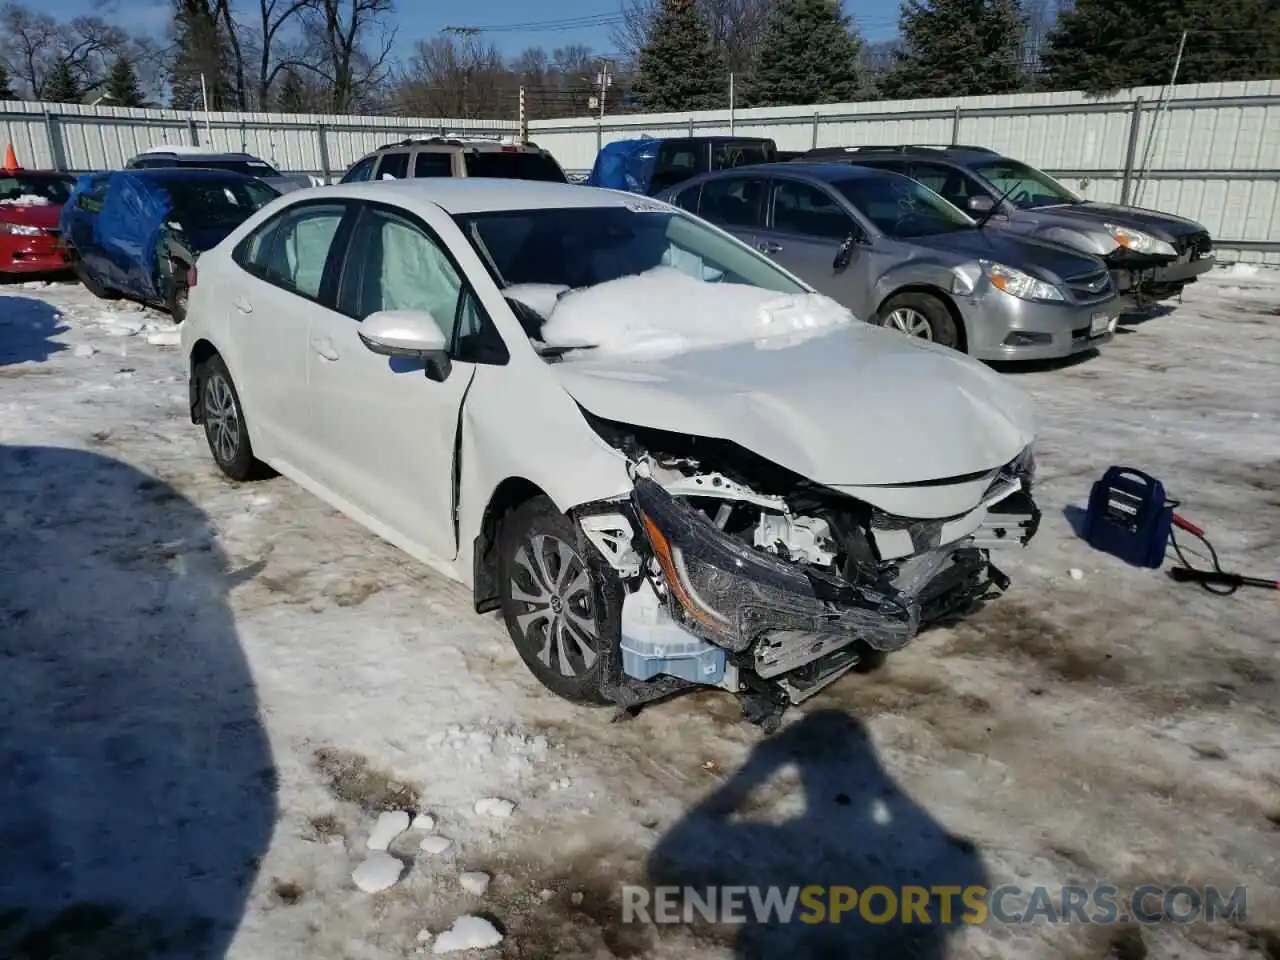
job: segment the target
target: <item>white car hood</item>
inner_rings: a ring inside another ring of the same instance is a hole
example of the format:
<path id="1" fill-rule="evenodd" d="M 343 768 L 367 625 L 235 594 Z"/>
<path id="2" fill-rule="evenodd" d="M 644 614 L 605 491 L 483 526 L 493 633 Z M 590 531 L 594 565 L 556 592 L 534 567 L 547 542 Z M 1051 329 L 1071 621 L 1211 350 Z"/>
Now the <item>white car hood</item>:
<path id="1" fill-rule="evenodd" d="M 693 350 L 650 362 L 591 356 L 587 351 L 550 366 L 568 393 L 585 409 L 602 418 L 629 424 L 730 441 L 818 483 L 834 486 L 898 485 L 953 478 L 991 470 L 1012 461 L 1035 436 L 1030 399 L 1000 375 L 957 352 L 860 322 L 787 343 L 743 343 Z"/>

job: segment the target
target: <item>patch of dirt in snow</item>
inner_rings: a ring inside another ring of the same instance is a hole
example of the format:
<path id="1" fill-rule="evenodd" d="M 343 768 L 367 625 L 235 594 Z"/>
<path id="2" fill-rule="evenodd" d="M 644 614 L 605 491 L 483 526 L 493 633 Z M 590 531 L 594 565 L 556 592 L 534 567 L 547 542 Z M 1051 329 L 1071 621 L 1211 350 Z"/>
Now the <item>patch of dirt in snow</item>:
<path id="1" fill-rule="evenodd" d="M 1001 557 L 1014 587 L 966 622 L 928 632 L 873 673 L 848 676 L 793 714 L 773 739 L 742 723 L 733 698 L 709 691 L 652 706 L 627 723 L 552 699 L 530 678 L 495 616 L 476 617 L 467 595 L 280 478 L 243 486 L 222 480 L 186 415 L 185 371 L 163 314 L 95 300 L 74 284 L 0 293 L 0 565 L 0 626 L 26 643 L 7 663 L 0 754 L 18 787 L 0 787 L 0 832 L 23 843 L 0 889 L 0 954 L 9 956 L 20 927 L 41 943 L 127 943 L 130 958 L 157 958 L 156 923 L 183 957 L 305 956 L 328 960 L 415 956 L 423 928 L 439 935 L 464 913 L 489 918 L 505 940 L 475 957 L 664 957 L 895 955 L 1013 958 L 1275 957 L 1280 811 L 1277 606 L 1263 590 L 1221 599 L 1092 552 L 1073 532 L 1092 482 L 1116 462 L 1160 475 L 1188 518 L 1206 527 L 1227 568 L 1280 572 L 1280 327 L 1265 321 L 1280 305 L 1280 272 L 1217 271 L 1170 308 L 1134 322 L 1092 359 L 1007 373 L 1035 399 L 1042 529 L 1029 551 Z M 1110 926 L 779 928 L 622 924 L 622 883 L 948 883 L 1247 884 L 1249 922 L 1150 927 Z M 367 895 L 351 881 L 378 813 L 429 813 L 448 848 L 429 854 L 412 826 L 388 848 L 407 868 L 395 887 Z M 75 843 L 91 854 L 64 910 L 31 892 L 59 893 L 59 857 Z M 491 796 L 516 804 L 509 818 L 478 817 L 474 803 Z M 481 897 L 459 886 L 466 871 L 493 877 Z M 131 902 L 122 915 L 102 913 L 105 893 Z"/>

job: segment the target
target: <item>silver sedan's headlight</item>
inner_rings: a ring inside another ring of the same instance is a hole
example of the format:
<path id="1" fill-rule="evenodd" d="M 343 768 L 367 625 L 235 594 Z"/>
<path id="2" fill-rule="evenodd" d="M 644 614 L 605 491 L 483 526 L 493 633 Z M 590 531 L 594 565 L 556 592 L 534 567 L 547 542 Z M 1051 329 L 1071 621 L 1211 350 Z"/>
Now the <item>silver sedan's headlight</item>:
<path id="1" fill-rule="evenodd" d="M 1056 286 L 1040 280 L 1018 269 L 999 263 L 983 260 L 981 264 L 984 272 L 991 284 L 1002 291 L 1020 299 L 1044 301 L 1062 301 L 1066 298 Z"/>
<path id="2" fill-rule="evenodd" d="M 1144 232 L 1116 224 L 1106 223 L 1104 227 L 1119 246 L 1140 254 L 1174 256 L 1177 252 L 1171 244 Z"/>

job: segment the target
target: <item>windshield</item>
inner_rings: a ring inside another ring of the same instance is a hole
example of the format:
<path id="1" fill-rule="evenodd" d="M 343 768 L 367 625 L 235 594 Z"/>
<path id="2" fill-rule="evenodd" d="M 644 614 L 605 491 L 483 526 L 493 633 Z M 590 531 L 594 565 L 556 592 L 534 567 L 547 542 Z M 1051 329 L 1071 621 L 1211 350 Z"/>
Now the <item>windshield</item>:
<path id="1" fill-rule="evenodd" d="M 0 172 L 0 202 L 16 202 L 25 197 L 37 197 L 49 204 L 60 205 L 66 201 L 74 184 L 74 177 L 67 175 L 51 173 L 10 173 Z"/>
<path id="2" fill-rule="evenodd" d="M 850 201 L 857 210 L 887 236 L 902 239 L 975 229 L 975 221 L 943 198 L 919 182 L 895 175 L 853 177 L 836 183 L 835 187 Z"/>
<path id="3" fill-rule="evenodd" d="M 216 227 L 224 228 L 236 226 L 258 209 L 277 197 L 279 193 L 268 186 L 253 180 L 223 180 L 211 178 L 207 179 L 187 179 L 157 180 L 158 185 L 168 192 L 172 202 L 172 211 L 168 218 L 186 230 Z"/>
<path id="4" fill-rule="evenodd" d="M 1021 162 L 1005 159 L 975 165 L 971 169 L 990 184 L 1000 196 L 1009 192 L 1009 201 L 1023 209 L 1054 205 L 1080 203 L 1081 198 L 1046 174 Z"/>
<path id="5" fill-rule="evenodd" d="M 531 284 L 562 286 L 575 289 L 589 287 L 663 266 L 674 267 L 704 282 L 749 285 L 787 294 L 805 291 L 764 257 L 689 216 L 655 207 L 643 212 L 620 206 L 593 208 L 556 208 L 461 215 L 456 220 L 493 272 L 500 286 Z"/>
<path id="6" fill-rule="evenodd" d="M 468 214 L 454 217 L 505 292 L 527 334 L 534 340 L 556 341 L 542 335 L 547 317 L 561 318 L 564 303 L 613 288 L 627 301 L 621 305 L 608 294 L 609 315 L 595 315 L 573 340 L 597 344 L 643 338 L 664 323 L 678 326 L 684 321 L 646 296 L 708 303 L 707 296 L 719 304 L 773 301 L 779 295 L 808 295 L 808 291 L 761 255 L 693 217 L 654 205 L 592 208 L 560 208 Z M 723 335 L 726 324 L 746 330 L 754 321 L 754 308 L 726 316 L 693 318 L 688 323 L 717 322 Z M 630 308 L 645 314 L 632 328 L 619 316 Z M 632 303 L 619 283 L 645 301 Z"/>
<path id="7" fill-rule="evenodd" d="M 563 171 L 554 160 L 544 154 L 533 152 L 475 152 L 466 154 L 467 177 L 517 179 L 565 183 L 567 179 Z"/>

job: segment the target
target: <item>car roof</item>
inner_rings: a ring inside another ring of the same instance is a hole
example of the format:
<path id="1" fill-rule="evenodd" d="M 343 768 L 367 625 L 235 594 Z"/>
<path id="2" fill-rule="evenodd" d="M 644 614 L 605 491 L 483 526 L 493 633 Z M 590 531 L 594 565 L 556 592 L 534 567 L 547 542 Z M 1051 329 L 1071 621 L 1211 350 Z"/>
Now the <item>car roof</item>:
<path id="1" fill-rule="evenodd" d="M 245 158 L 258 159 L 250 154 L 242 152 L 217 150 L 207 147 L 180 145 L 151 147 L 141 151 L 136 155 L 150 157 L 168 155 L 183 157 L 214 157 Z"/>
<path id="2" fill-rule="evenodd" d="M 795 175 L 825 182 L 837 182 L 854 179 L 876 178 L 895 175 L 886 171 L 840 163 L 786 161 L 782 162 L 746 165 L 702 174 L 696 180 L 708 180 L 735 174 L 754 173 L 765 175 L 778 174 Z M 677 184 L 674 190 L 684 184 Z"/>
<path id="3" fill-rule="evenodd" d="M 401 203 L 425 201 L 436 204 L 451 214 L 566 208 L 619 207 L 637 203 L 656 203 L 651 198 L 620 191 L 556 182 L 509 179 L 460 178 L 416 178 L 343 184 L 305 189 L 289 194 L 290 199 L 335 197 Z"/>
<path id="4" fill-rule="evenodd" d="M 228 180 L 251 181 L 255 178 L 232 171 L 195 167 L 180 166 L 171 167 L 132 169 L 118 172 L 151 180 L 163 179 L 171 181 Z"/>

